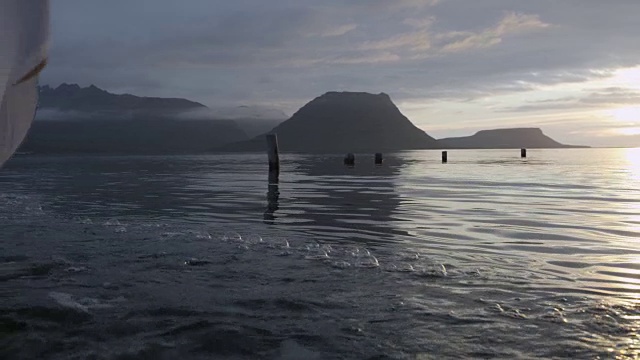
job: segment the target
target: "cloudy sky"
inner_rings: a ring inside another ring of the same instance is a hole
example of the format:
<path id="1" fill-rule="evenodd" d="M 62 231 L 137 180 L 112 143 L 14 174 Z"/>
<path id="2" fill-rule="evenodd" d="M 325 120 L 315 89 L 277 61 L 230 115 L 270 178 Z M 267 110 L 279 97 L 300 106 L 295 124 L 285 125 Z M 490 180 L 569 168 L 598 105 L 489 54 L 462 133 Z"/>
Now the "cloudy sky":
<path id="1" fill-rule="evenodd" d="M 542 127 L 545 132 L 563 142 L 603 146 L 640 146 L 640 49 L 638 45 L 640 0 L 210 0 L 52 0 L 53 37 L 50 63 L 40 82 L 55 86 L 63 82 L 96 85 L 113 92 L 127 92 L 139 95 L 185 97 L 213 107 L 245 104 L 278 107 L 290 114 L 316 96 L 331 90 L 386 92 L 414 123 L 436 137 L 470 134 L 480 129 L 523 126 Z"/>

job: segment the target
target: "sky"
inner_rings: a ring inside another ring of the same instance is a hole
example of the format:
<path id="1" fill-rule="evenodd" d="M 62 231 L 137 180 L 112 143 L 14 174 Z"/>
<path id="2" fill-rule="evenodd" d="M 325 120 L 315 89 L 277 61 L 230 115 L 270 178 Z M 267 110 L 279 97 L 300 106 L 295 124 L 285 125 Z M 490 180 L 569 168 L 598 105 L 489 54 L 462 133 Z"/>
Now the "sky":
<path id="1" fill-rule="evenodd" d="M 481 129 L 513 127 L 537 127 L 561 142 L 597 146 L 640 146 L 640 48 L 636 35 L 640 33 L 640 0 L 232 0 L 52 0 L 52 36 L 50 60 L 40 82 L 54 86 L 64 82 L 98 86 L 112 92 L 151 96 L 184 97 L 211 106 L 261 105 L 282 109 L 289 115 L 315 97 L 329 91 L 387 92 L 408 119 L 434 137 L 469 135 Z"/>

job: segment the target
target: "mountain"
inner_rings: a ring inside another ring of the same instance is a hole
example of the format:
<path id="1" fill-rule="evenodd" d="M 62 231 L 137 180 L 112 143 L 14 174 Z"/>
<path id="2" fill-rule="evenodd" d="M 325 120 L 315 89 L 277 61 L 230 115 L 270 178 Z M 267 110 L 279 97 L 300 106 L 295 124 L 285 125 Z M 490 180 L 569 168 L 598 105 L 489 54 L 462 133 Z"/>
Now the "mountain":
<path id="1" fill-rule="evenodd" d="M 244 140 L 248 138 L 233 120 L 215 120 L 211 117 L 207 117 L 208 108 L 200 103 L 178 98 L 141 97 L 128 94 L 112 94 L 93 85 L 83 88 L 75 84 L 63 84 L 55 88 L 44 86 L 40 88 L 40 101 L 36 118 L 26 139 L 19 151 L 43 153 L 128 153 L 155 154 L 198 153 L 227 143 Z"/>
<path id="2" fill-rule="evenodd" d="M 387 94 L 381 93 L 376 95 L 362 92 L 328 92 L 307 103 L 290 118 L 273 129 L 271 133 L 277 133 L 280 149 L 285 152 L 375 152 L 399 150 L 437 148 L 438 142 L 411 123 L 398 109 Z M 223 151 L 263 151 L 265 147 L 264 136 L 260 135 L 248 141 L 232 144 L 219 149 Z"/>
<path id="3" fill-rule="evenodd" d="M 372 94 L 360 92 L 329 92 L 310 101 L 285 122 L 283 112 L 268 107 L 246 106 L 211 109 L 197 102 L 179 98 L 140 97 L 128 94 L 112 94 L 93 85 L 84 88 L 74 84 L 63 84 L 55 88 L 44 86 L 40 88 L 40 102 L 36 120 L 19 151 L 43 153 L 95 153 L 156 154 L 199 153 L 213 150 L 224 151 L 265 151 L 264 133 L 277 133 L 282 152 L 366 152 L 371 153 L 410 149 L 449 148 L 551 148 L 577 147 L 562 144 L 550 138 L 537 128 L 498 129 L 481 131 L 472 136 L 436 140 L 412 124 L 398 109 L 387 94 Z"/>
<path id="4" fill-rule="evenodd" d="M 25 141 L 20 148 L 19 152 L 48 153 L 138 154 L 189 154 L 202 153 L 219 144 L 224 144 L 230 141 L 246 139 L 246 135 L 231 121 L 214 121 L 176 120 L 168 118 L 152 118 L 145 119 L 125 120 L 117 119 L 109 120 L 77 119 L 65 121 L 35 121 Z"/>
<path id="5" fill-rule="evenodd" d="M 446 138 L 437 140 L 442 148 L 475 149 L 519 148 L 575 148 L 584 146 L 577 146 L 561 144 L 544 134 L 540 128 L 509 128 L 506 129 L 482 130 L 471 136 L 463 137 Z"/>
<path id="6" fill-rule="evenodd" d="M 131 112 L 142 115 L 156 114 L 166 116 L 199 109 L 207 109 L 203 104 L 179 98 L 140 97 L 128 94 L 112 94 L 93 85 L 83 88 L 76 84 L 68 84 L 64 83 L 55 88 L 46 85 L 40 87 L 39 108 L 46 109 L 54 109 L 60 111 L 86 112 L 94 115 L 116 113 Z"/>

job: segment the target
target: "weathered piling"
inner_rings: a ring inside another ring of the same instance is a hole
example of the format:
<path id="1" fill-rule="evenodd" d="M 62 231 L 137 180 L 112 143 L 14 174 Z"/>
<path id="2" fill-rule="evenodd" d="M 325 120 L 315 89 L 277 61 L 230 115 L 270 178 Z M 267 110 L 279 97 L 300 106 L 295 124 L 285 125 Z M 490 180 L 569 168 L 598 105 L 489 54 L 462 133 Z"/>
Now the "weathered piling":
<path id="1" fill-rule="evenodd" d="M 268 149 L 267 150 L 268 154 L 269 170 L 271 172 L 279 172 L 280 165 L 279 160 L 278 146 L 277 135 L 275 134 L 266 134 L 267 145 Z"/>
<path id="2" fill-rule="evenodd" d="M 526 158 L 527 156 L 527 149 L 523 148 L 521 150 L 521 158 Z"/>
<path id="3" fill-rule="evenodd" d="M 279 157 L 277 135 L 275 134 L 266 134 L 269 167 L 268 178 L 268 188 L 267 197 L 268 205 L 263 218 L 265 223 L 269 224 L 273 224 L 275 220 L 275 213 L 279 207 L 278 203 L 279 197 Z"/>
<path id="4" fill-rule="evenodd" d="M 267 198 L 267 204 L 268 204 L 263 216 L 264 223 L 269 224 L 274 224 L 276 218 L 275 214 L 279 207 L 279 172 L 274 170 L 275 171 L 269 171 L 268 187 Z"/>
<path id="5" fill-rule="evenodd" d="M 383 162 L 383 154 L 381 153 L 377 153 L 375 154 L 374 163 L 377 165 L 381 165 Z"/>
<path id="6" fill-rule="evenodd" d="M 347 153 L 344 159 L 344 164 L 350 166 L 354 166 L 355 164 L 355 155 L 352 153 Z"/>
<path id="7" fill-rule="evenodd" d="M 447 163 L 448 161 L 448 155 L 447 151 L 442 151 L 442 163 Z"/>

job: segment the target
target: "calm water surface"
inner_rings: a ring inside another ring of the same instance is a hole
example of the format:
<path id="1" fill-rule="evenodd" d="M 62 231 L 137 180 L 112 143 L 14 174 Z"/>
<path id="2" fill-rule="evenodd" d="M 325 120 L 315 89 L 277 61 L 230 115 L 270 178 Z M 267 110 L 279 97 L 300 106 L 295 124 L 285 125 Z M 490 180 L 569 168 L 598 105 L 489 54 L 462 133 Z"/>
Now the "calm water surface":
<path id="1" fill-rule="evenodd" d="M 158 157 L 16 157 L 0 173 L 0 358 L 157 359 L 409 359 L 452 358 L 632 358 L 640 353 L 640 149 L 583 149 L 579 150 L 529 150 L 529 159 L 519 159 L 519 151 L 449 151 L 449 164 L 439 164 L 439 152 L 429 151 L 386 154 L 384 166 L 374 167 L 372 156 L 360 155 L 355 168 L 343 167 L 341 155 L 284 155 L 280 179 L 269 181 L 264 154 Z"/>

